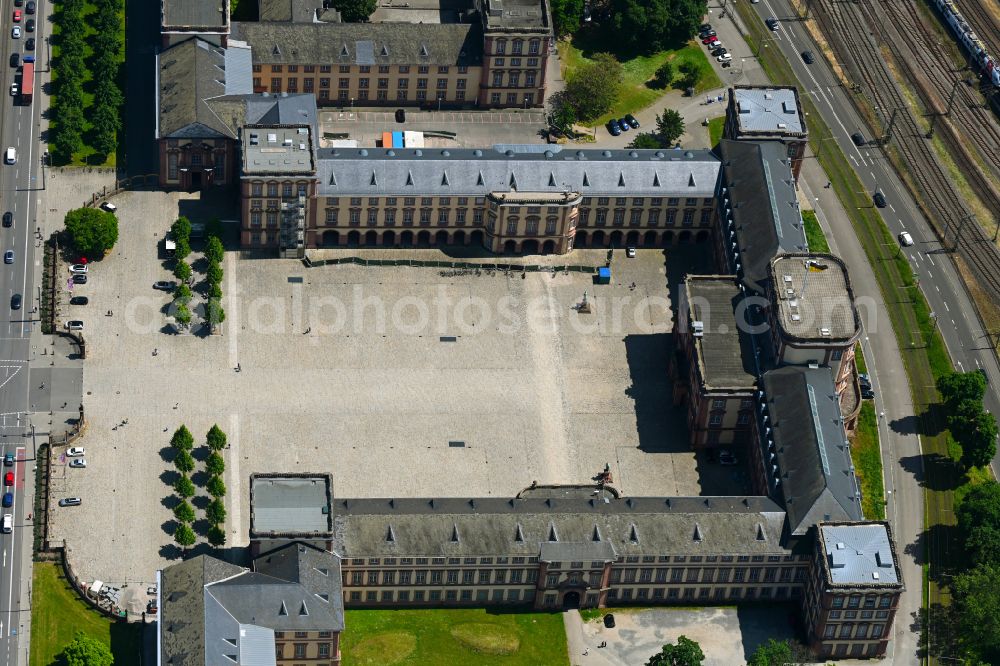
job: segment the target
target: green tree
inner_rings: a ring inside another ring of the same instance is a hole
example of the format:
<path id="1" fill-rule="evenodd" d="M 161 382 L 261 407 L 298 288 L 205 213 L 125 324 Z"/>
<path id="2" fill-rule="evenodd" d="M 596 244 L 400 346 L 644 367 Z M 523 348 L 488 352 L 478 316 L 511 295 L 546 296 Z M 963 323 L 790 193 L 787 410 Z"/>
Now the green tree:
<path id="1" fill-rule="evenodd" d="M 680 87 L 685 89 L 697 87 L 700 77 L 700 69 L 696 63 L 689 60 L 685 60 L 677 67 L 682 76 L 679 82 Z"/>
<path id="2" fill-rule="evenodd" d="M 1000 567 L 1000 483 L 992 480 L 971 487 L 956 508 L 956 515 L 962 538 L 965 544 L 966 552 L 973 564 L 988 564 Z"/>
<path id="3" fill-rule="evenodd" d="M 703 16 L 707 13 L 707 0 L 610 0 L 611 17 L 610 28 L 615 38 L 625 52 L 646 54 L 682 46 L 695 34 Z"/>
<path id="4" fill-rule="evenodd" d="M 565 134 L 572 134 L 572 128 L 577 119 L 577 112 L 572 102 L 564 90 L 549 96 L 548 103 L 549 108 L 548 119 L 549 125 L 559 131 Z"/>
<path id="5" fill-rule="evenodd" d="M 180 523 L 177 527 L 174 534 L 175 542 L 185 550 L 194 544 L 196 540 L 196 536 L 190 526 L 184 523 Z"/>
<path id="6" fill-rule="evenodd" d="M 964 656 L 990 664 L 1000 663 L 1000 566 L 980 565 L 970 571 L 959 574 L 954 578 L 954 596 L 953 600 L 958 620 L 957 634 L 963 649 Z"/>
<path id="7" fill-rule="evenodd" d="M 683 134 L 685 129 L 685 125 L 682 117 L 676 110 L 670 109 L 665 109 L 662 115 L 658 114 L 656 118 L 657 133 L 664 145 L 669 146 L 674 144 Z"/>
<path id="8" fill-rule="evenodd" d="M 226 447 L 227 443 L 227 437 L 224 431 L 223 432 L 216 423 L 209 430 L 206 435 L 206 445 L 214 452 L 220 451 Z"/>
<path id="9" fill-rule="evenodd" d="M 223 270 L 217 262 L 210 262 L 206 270 L 206 276 L 210 284 L 221 284 L 224 274 Z"/>
<path id="10" fill-rule="evenodd" d="M 183 450 L 177 453 L 174 460 L 175 467 L 182 473 L 187 474 L 194 470 L 195 466 L 195 462 L 193 457 L 189 451 Z"/>
<path id="11" fill-rule="evenodd" d="M 673 80 L 675 71 L 672 61 L 665 61 L 657 69 L 653 79 L 653 83 L 656 88 L 663 89 L 667 88 Z"/>
<path id="12" fill-rule="evenodd" d="M 189 239 L 185 237 L 176 239 L 175 244 L 175 256 L 178 261 L 184 260 L 191 252 L 191 248 Z"/>
<path id="13" fill-rule="evenodd" d="M 206 484 L 206 490 L 212 497 L 217 498 L 225 496 L 227 490 L 225 485 L 220 476 L 214 475 L 211 476 Z"/>
<path id="14" fill-rule="evenodd" d="M 554 30 L 557 36 L 562 36 L 572 34 L 578 29 L 581 24 L 584 12 L 584 0 L 551 0 L 550 7 Z"/>
<path id="15" fill-rule="evenodd" d="M 953 407 L 963 400 L 972 400 L 980 403 L 985 396 L 986 382 L 984 375 L 976 370 L 968 372 L 954 372 L 941 376 L 937 381 L 937 387 L 941 394 L 944 403 L 949 407 Z"/>
<path id="16" fill-rule="evenodd" d="M 174 318 L 176 322 L 182 326 L 188 326 L 192 320 L 192 316 L 190 310 L 185 304 L 181 303 L 176 308 L 174 312 Z"/>
<path id="17" fill-rule="evenodd" d="M 208 288 L 207 295 L 211 300 L 221 300 L 222 296 L 222 290 L 220 284 L 216 283 L 211 283 Z"/>
<path id="18" fill-rule="evenodd" d="M 192 225 L 189 219 L 184 216 L 179 216 L 171 226 L 171 236 L 175 241 L 183 238 L 189 241 L 192 230 Z"/>
<path id="19" fill-rule="evenodd" d="M 998 427 L 994 415 L 985 411 L 981 411 L 967 423 L 963 435 L 959 441 L 962 448 L 962 464 L 968 469 L 987 466 L 996 454 L 997 446 Z"/>
<path id="20" fill-rule="evenodd" d="M 217 547 L 225 545 L 226 537 L 224 530 L 220 525 L 212 525 L 207 532 L 207 538 L 210 544 Z"/>
<path id="21" fill-rule="evenodd" d="M 212 298 L 206 303 L 205 310 L 206 314 L 205 317 L 206 321 L 213 329 L 225 321 L 225 312 L 219 300 L 220 299 Z"/>
<path id="22" fill-rule="evenodd" d="M 665 644 L 662 648 L 661 652 L 654 655 L 648 660 L 646 666 L 701 666 L 705 658 L 704 654 L 698 643 L 689 639 L 681 634 L 678 639 L 677 644 Z"/>
<path id="23" fill-rule="evenodd" d="M 192 523 L 196 517 L 193 509 L 186 499 L 183 499 L 173 510 L 174 515 L 177 520 L 182 523 Z"/>
<path id="24" fill-rule="evenodd" d="M 212 475 L 221 475 L 225 469 L 225 463 L 221 455 L 216 452 L 212 452 L 207 458 L 205 462 L 205 467 L 207 472 Z"/>
<path id="25" fill-rule="evenodd" d="M 611 110 L 618 97 L 623 78 L 623 71 L 621 65 L 613 55 L 606 53 L 599 53 L 592 56 L 592 61 L 580 67 L 568 78 L 565 91 L 579 118 L 586 121 L 592 121 Z"/>
<path id="26" fill-rule="evenodd" d="M 333 5 L 340 13 L 341 17 L 344 22 L 365 22 L 374 13 L 377 8 L 377 0 L 334 0 Z"/>
<path id="27" fill-rule="evenodd" d="M 649 133 L 640 133 L 635 136 L 628 147 L 636 149 L 658 149 L 664 147 L 661 141 L 655 134 Z"/>
<path id="28" fill-rule="evenodd" d="M 62 662 L 67 666 L 112 666 L 114 659 L 110 649 L 104 642 L 87 635 L 81 631 L 77 631 L 73 639 L 62 652 Z"/>
<path id="29" fill-rule="evenodd" d="M 181 259 L 178 259 L 173 272 L 174 276 L 183 283 L 188 282 L 191 278 L 193 273 L 190 265 L 185 262 Z"/>
<path id="30" fill-rule="evenodd" d="M 224 254 L 224 248 L 220 239 L 215 236 L 210 236 L 207 242 L 204 253 L 206 257 L 210 262 L 219 263 L 223 260 Z"/>
<path id="31" fill-rule="evenodd" d="M 77 107 L 76 111 L 69 110 L 74 108 L 60 102 L 57 109 L 58 118 L 51 133 L 52 150 L 57 159 L 69 161 L 74 153 L 78 152 L 83 149 L 82 132 L 82 115 Z"/>
<path id="32" fill-rule="evenodd" d="M 779 641 L 772 638 L 765 643 L 759 645 L 749 659 L 747 666 L 784 666 L 793 662 L 794 657 L 792 648 L 788 640 Z"/>
<path id="33" fill-rule="evenodd" d="M 93 258 L 100 258 L 115 245 L 118 239 L 118 220 L 114 214 L 95 208 L 85 207 L 69 211 L 64 218 L 65 225 L 74 247 L 83 255 Z"/>
<path id="34" fill-rule="evenodd" d="M 217 525 L 224 523 L 226 516 L 226 510 L 223 502 L 219 497 L 210 502 L 205 511 L 206 517 L 210 523 Z"/>
<path id="35" fill-rule="evenodd" d="M 190 288 L 186 283 L 182 282 L 175 288 L 174 295 L 175 300 L 181 303 L 187 304 L 192 299 L 192 293 Z"/>
<path id="36" fill-rule="evenodd" d="M 183 423 L 171 437 L 171 447 L 178 451 L 192 451 L 194 440 L 193 436 Z"/>
<path id="37" fill-rule="evenodd" d="M 193 497 L 196 491 L 194 484 L 185 474 L 181 474 L 180 478 L 177 479 L 174 484 L 174 491 L 183 499 Z"/>

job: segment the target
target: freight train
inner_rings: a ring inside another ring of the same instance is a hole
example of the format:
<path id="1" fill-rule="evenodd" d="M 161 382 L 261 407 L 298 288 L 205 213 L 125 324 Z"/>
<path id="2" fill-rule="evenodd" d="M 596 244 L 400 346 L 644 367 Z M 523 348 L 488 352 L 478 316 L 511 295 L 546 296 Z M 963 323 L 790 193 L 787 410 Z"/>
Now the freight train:
<path id="1" fill-rule="evenodd" d="M 1000 66 L 997 62 L 987 51 L 986 46 L 959 11 L 952 0 L 931 0 L 940 12 L 946 24 L 950 27 L 962 49 L 968 56 L 979 73 L 995 87 L 1000 87 Z"/>

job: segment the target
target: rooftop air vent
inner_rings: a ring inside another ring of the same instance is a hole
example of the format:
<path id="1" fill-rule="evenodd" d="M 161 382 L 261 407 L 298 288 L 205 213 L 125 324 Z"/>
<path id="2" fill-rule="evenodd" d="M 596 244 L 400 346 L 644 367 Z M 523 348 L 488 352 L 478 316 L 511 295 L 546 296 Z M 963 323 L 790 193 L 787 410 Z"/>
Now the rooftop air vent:
<path id="1" fill-rule="evenodd" d="M 704 336 L 704 325 L 703 321 L 692 321 L 693 336 L 699 338 Z"/>

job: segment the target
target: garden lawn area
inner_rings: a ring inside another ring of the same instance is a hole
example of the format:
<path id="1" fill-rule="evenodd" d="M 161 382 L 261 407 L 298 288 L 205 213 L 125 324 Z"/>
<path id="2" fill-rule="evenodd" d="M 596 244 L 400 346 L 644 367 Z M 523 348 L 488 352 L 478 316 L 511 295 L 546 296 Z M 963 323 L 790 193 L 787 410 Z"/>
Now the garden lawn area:
<path id="1" fill-rule="evenodd" d="M 851 443 L 851 456 L 861 488 L 862 496 L 862 506 L 864 517 L 869 520 L 885 520 L 885 510 L 883 472 L 880 452 L 878 428 L 874 404 L 870 401 L 864 401 L 859 416 L 857 429 Z"/>
<path id="2" fill-rule="evenodd" d="M 725 120 L 725 116 L 710 119 L 708 125 L 708 130 L 710 142 L 709 148 L 715 148 L 719 143 L 723 135 Z"/>
<path id="3" fill-rule="evenodd" d="M 707 58 L 704 47 L 695 40 L 680 49 L 663 51 L 645 56 L 637 56 L 622 62 L 624 76 L 621 93 L 612 111 L 596 120 L 591 126 L 604 125 L 611 117 L 620 117 L 628 113 L 634 114 L 652 104 L 670 90 L 650 87 L 647 83 L 652 80 L 657 69 L 666 61 L 673 62 L 675 83 L 680 77 L 679 69 L 681 62 L 693 62 L 698 68 L 700 75 L 694 94 L 722 87 L 722 82 Z M 589 60 L 585 54 L 599 52 L 591 49 L 582 50 L 576 41 L 560 40 L 558 46 L 563 78 L 568 79 L 573 71 Z"/>
<path id="4" fill-rule="evenodd" d="M 830 249 L 828 243 L 822 230 L 819 225 L 815 211 L 809 210 L 802 210 L 802 216 L 805 227 L 805 232 L 808 245 L 810 252 L 819 253 L 829 253 Z"/>
<path id="5" fill-rule="evenodd" d="M 502 665 L 547 666 L 569 666 L 569 660 L 562 615 L 558 613 L 511 612 L 489 612 L 484 609 L 404 609 L 400 610 L 349 610 L 345 612 L 345 623 L 348 628 L 341 636 L 342 666 L 381 666 L 433 664 L 443 666 L 474 664 L 478 666 Z"/>
<path id="6" fill-rule="evenodd" d="M 57 657 L 72 640 L 76 631 L 80 631 L 110 646 L 117 665 L 139 664 L 141 645 L 141 624 L 114 622 L 92 608 L 79 598 L 69 582 L 64 578 L 61 566 L 53 562 L 35 562 L 33 569 L 30 662 L 31 666 L 48 666 L 59 662 Z"/>

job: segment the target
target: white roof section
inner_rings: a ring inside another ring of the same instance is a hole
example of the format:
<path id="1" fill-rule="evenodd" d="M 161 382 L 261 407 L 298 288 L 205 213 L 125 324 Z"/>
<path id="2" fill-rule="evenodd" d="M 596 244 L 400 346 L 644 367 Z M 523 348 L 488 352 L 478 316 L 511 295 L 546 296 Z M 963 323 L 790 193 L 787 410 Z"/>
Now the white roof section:
<path id="1" fill-rule="evenodd" d="M 733 90 L 740 129 L 749 132 L 756 132 L 800 134 L 806 132 L 803 118 L 798 103 L 795 88 L 735 87 Z"/>
<path id="2" fill-rule="evenodd" d="M 894 561 L 888 532 L 883 524 L 875 523 L 869 524 L 839 525 L 820 525 L 821 536 L 832 583 L 851 585 L 892 584 L 901 583 L 901 578 Z"/>

